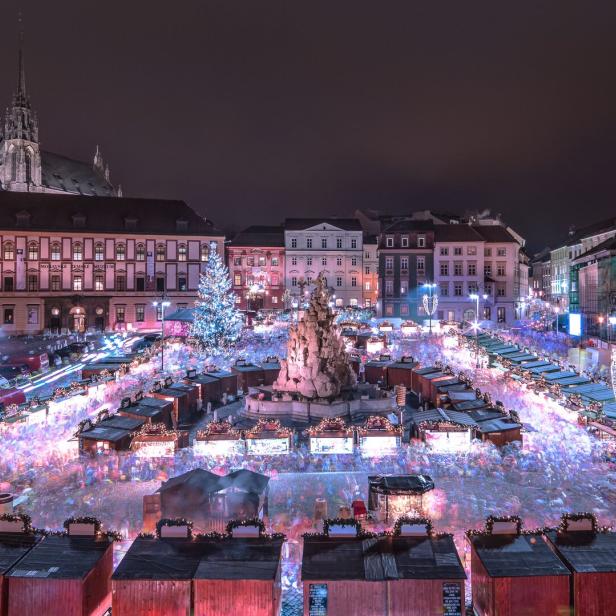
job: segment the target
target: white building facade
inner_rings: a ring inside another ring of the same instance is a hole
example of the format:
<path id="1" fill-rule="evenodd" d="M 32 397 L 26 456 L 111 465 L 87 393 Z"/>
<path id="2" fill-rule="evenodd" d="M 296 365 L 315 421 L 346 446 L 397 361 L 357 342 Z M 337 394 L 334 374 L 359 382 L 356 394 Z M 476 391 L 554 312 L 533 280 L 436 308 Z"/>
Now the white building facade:
<path id="1" fill-rule="evenodd" d="M 363 251 L 362 228 L 356 219 L 287 219 L 285 223 L 285 286 L 294 301 L 302 300 L 310 293 L 319 274 L 324 276 L 336 307 L 360 306 L 364 303 L 363 288 Z"/>

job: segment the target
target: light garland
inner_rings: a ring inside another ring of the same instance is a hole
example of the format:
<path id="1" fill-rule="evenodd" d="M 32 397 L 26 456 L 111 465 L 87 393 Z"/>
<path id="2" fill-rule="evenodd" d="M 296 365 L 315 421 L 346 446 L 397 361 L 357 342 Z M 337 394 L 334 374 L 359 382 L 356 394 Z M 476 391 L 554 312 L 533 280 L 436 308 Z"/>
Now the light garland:
<path id="1" fill-rule="evenodd" d="M 217 436 L 226 435 L 234 439 L 239 437 L 240 433 L 238 430 L 234 429 L 231 423 L 225 420 L 218 420 L 210 423 L 202 430 L 197 431 L 196 436 L 196 440 L 205 440 L 213 436 Z"/>
<path id="2" fill-rule="evenodd" d="M 313 437 L 330 432 L 342 432 L 347 435 L 353 435 L 354 428 L 346 425 L 345 421 L 340 417 L 326 417 L 321 420 L 318 425 L 309 427 L 307 431 L 310 436 Z"/>
<path id="3" fill-rule="evenodd" d="M 1 515 L 0 516 L 0 521 L 13 522 L 22 522 L 23 526 L 23 530 L 19 534 L 31 535 L 35 534 L 36 530 L 32 525 L 30 516 L 26 514 L 22 513 L 10 514 L 12 513 L 6 513 Z"/>
<path id="4" fill-rule="evenodd" d="M 434 315 L 437 309 L 438 305 L 438 295 L 432 295 L 431 297 L 427 294 L 423 294 L 422 301 L 423 307 L 426 313 L 430 317 Z"/>
<path id="5" fill-rule="evenodd" d="M 403 429 L 401 425 L 394 426 L 390 420 L 386 417 L 378 415 L 367 417 L 365 424 L 357 429 L 360 435 L 364 436 L 371 431 L 376 431 L 392 433 L 398 435 L 402 435 Z"/>
<path id="6" fill-rule="evenodd" d="M 182 518 L 163 518 L 156 523 L 156 536 L 159 540 L 161 537 L 161 531 L 163 527 L 173 527 L 186 526 L 187 530 L 187 538 L 192 539 L 192 534 L 193 522 Z"/>
<path id="7" fill-rule="evenodd" d="M 270 419 L 262 418 L 257 421 L 256 425 L 245 433 L 247 438 L 254 438 L 265 432 L 274 432 L 277 438 L 281 438 L 290 437 L 293 433 L 292 429 L 283 427 L 278 419 Z"/>

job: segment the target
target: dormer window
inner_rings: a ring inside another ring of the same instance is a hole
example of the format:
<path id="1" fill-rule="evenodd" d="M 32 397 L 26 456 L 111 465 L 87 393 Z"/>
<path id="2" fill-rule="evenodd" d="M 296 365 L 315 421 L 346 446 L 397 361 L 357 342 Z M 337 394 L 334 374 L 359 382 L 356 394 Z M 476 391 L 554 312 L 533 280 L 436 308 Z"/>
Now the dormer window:
<path id="1" fill-rule="evenodd" d="M 177 219 L 176 222 L 176 230 L 184 232 L 188 230 L 188 221 L 185 219 Z"/>
<path id="2" fill-rule="evenodd" d="M 84 228 L 86 223 L 86 218 L 84 214 L 74 214 L 72 217 L 73 224 L 74 228 Z"/>
<path id="3" fill-rule="evenodd" d="M 30 225 L 30 220 L 31 216 L 29 211 L 23 210 L 16 214 L 16 221 L 18 226 L 22 227 L 26 227 Z"/>

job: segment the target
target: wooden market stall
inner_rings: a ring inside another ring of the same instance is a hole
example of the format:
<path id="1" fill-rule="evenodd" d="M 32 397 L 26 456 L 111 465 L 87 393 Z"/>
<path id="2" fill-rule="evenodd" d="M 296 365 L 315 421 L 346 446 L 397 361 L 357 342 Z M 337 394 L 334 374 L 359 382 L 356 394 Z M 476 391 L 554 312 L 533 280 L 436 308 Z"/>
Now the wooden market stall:
<path id="1" fill-rule="evenodd" d="M 133 438 L 140 430 L 145 423 L 145 419 L 123 416 L 119 414 L 111 415 L 106 414 L 95 423 L 88 419 L 81 422 L 76 435 L 79 442 L 79 451 L 83 453 L 98 454 L 113 451 L 126 451 L 130 449 Z"/>
<path id="2" fill-rule="evenodd" d="M 230 371 L 219 369 L 213 366 L 208 366 L 204 374 L 215 377 L 220 381 L 221 395 L 223 402 L 230 396 L 234 398 L 238 395 L 239 386 L 238 385 L 238 375 Z"/>
<path id="3" fill-rule="evenodd" d="M 391 536 L 367 536 L 355 520 L 341 526 L 340 521 L 325 520 L 323 534 L 304 536 L 302 567 L 302 578 L 304 590 L 304 616 L 323 613 L 339 616 L 424 616 L 428 614 L 446 614 L 462 616 L 464 608 L 464 581 L 466 577 L 452 537 L 432 533 L 430 521 L 423 519 L 404 518 L 398 521 Z"/>
<path id="4" fill-rule="evenodd" d="M 420 368 L 416 367 L 412 370 L 411 383 L 411 390 L 418 395 L 420 394 L 424 395 L 424 387 L 425 377 L 432 374 L 437 374 L 440 376 L 444 376 L 444 375 L 440 366 L 430 366 L 428 367 Z M 425 386 L 426 391 L 429 396 L 429 385 Z"/>
<path id="5" fill-rule="evenodd" d="M 471 550 L 471 572 L 473 607 L 478 616 L 492 616 L 496 614 L 507 616 L 537 615 L 548 616 L 559 616 L 569 613 L 570 597 L 570 571 L 544 540 L 540 532 L 524 534 L 521 530 L 521 521 L 515 515 L 507 518 L 489 517 L 483 531 L 469 531 L 467 535 Z"/>
<path id="6" fill-rule="evenodd" d="M 459 412 L 449 409 L 430 409 L 425 411 L 418 411 L 412 414 L 412 435 L 426 443 L 433 451 L 446 453 L 467 451 L 470 446 L 477 424 L 467 413 Z"/>
<path id="7" fill-rule="evenodd" d="M 186 389 L 186 388 L 173 383 L 169 376 L 163 383 L 156 383 L 149 393 L 145 396 L 165 400 L 172 403 L 172 425 L 174 428 L 191 423 L 193 418 L 195 408 L 194 404 L 197 396 L 197 388 Z"/>
<path id="8" fill-rule="evenodd" d="M 419 363 L 411 356 L 402 356 L 400 360 L 390 363 L 387 367 L 387 383 L 390 387 L 401 386 L 405 386 L 408 390 L 412 390 L 412 371 Z"/>
<path id="9" fill-rule="evenodd" d="M 571 597 L 574 616 L 601 616 L 612 613 L 616 610 L 616 533 L 598 527 L 597 521 L 593 514 L 566 514 L 562 516 L 561 523 L 557 529 L 546 533 L 549 544 L 571 572 L 573 580 Z"/>
<path id="10" fill-rule="evenodd" d="M 367 457 L 374 456 L 395 455 L 400 451 L 403 429 L 401 425 L 395 425 L 386 417 L 378 415 L 368 417 L 363 426 L 357 428 L 358 444 L 362 455 Z"/>
<path id="11" fill-rule="evenodd" d="M 92 519 L 77 519 L 65 521 L 68 534 L 61 536 L 48 536 L 34 546 L 8 573 L 9 590 L 7 616 L 103 616 L 111 606 L 111 577 L 113 566 L 113 542 L 106 535 L 100 532 L 100 523 Z"/>
<path id="12" fill-rule="evenodd" d="M 353 454 L 354 450 L 354 428 L 347 425 L 343 418 L 339 417 L 325 417 L 315 426 L 309 427 L 307 431 L 309 438 L 309 452 L 315 454 Z"/>
<path id="13" fill-rule="evenodd" d="M 365 382 L 372 384 L 378 384 L 386 387 L 388 384 L 388 376 L 387 371 L 388 367 L 392 362 L 392 358 L 390 354 L 380 354 L 379 357 L 365 362 L 364 366 Z"/>
<path id="14" fill-rule="evenodd" d="M 245 434 L 247 455 L 277 455 L 289 453 L 292 445 L 293 430 L 282 426 L 279 420 L 262 418 L 250 429 L 246 430 Z"/>
<path id="15" fill-rule="evenodd" d="M 222 388 L 220 379 L 207 373 L 197 374 L 197 370 L 191 369 L 186 372 L 185 382 L 188 382 L 198 386 L 199 390 L 199 394 L 203 405 L 207 406 L 208 403 L 215 404 L 219 404 L 222 397 Z"/>
<path id="16" fill-rule="evenodd" d="M 233 428 L 232 424 L 224 420 L 210 422 L 204 429 L 197 431 L 193 444 L 193 451 L 195 455 L 215 456 L 222 455 L 237 455 L 245 453 L 245 444 L 240 431 Z"/>
<path id="17" fill-rule="evenodd" d="M 281 368 L 279 358 L 275 356 L 268 356 L 265 361 L 261 363 L 261 367 L 263 371 L 264 378 L 263 383 L 264 386 L 271 386 L 277 379 Z"/>
<path id="18" fill-rule="evenodd" d="M 435 485 L 431 477 L 427 475 L 394 475 L 382 474 L 368 476 L 368 509 L 376 520 L 387 522 L 408 515 L 420 516 L 424 514 L 424 495 L 434 489 Z"/>
<path id="19" fill-rule="evenodd" d="M 506 415 L 501 415 L 500 417 L 481 420 L 477 422 L 477 427 L 475 431 L 475 437 L 483 441 L 489 441 L 498 447 L 500 447 L 512 442 L 517 441 L 521 443 L 523 439 L 521 433 L 522 425 L 514 421 Z"/>
<path id="20" fill-rule="evenodd" d="M 171 427 L 172 423 L 171 417 L 173 409 L 172 403 L 166 400 L 149 397 L 143 397 L 142 391 L 138 393 L 132 401 L 129 397 L 123 399 L 120 406 L 117 410 L 117 415 L 139 419 L 143 419 L 145 423 L 152 424 L 161 423 L 167 427 Z"/>
<path id="21" fill-rule="evenodd" d="M 236 521 L 228 524 L 228 535 L 224 537 L 200 542 L 201 557 L 194 575 L 194 616 L 227 616 L 236 614 L 246 616 L 279 616 L 281 604 L 281 565 L 284 536 L 268 537 L 264 532 L 263 523 L 242 522 Z"/>
<path id="22" fill-rule="evenodd" d="M 169 429 L 162 423 L 153 424 L 145 423 L 138 432 L 134 434 L 131 444 L 131 449 L 138 457 L 173 457 L 182 448 L 188 447 L 189 443 L 189 432 Z"/>
<path id="23" fill-rule="evenodd" d="M 258 387 L 264 385 L 265 377 L 264 369 L 243 359 L 238 359 L 232 367 L 231 372 L 237 376 L 238 390 L 240 390 L 245 394 L 247 394 L 250 387 Z"/>

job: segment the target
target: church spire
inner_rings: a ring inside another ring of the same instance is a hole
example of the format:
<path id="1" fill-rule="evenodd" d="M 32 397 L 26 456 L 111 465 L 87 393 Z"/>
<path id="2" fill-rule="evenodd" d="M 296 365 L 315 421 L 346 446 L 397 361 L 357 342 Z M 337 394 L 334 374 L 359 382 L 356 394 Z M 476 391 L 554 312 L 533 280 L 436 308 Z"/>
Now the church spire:
<path id="1" fill-rule="evenodd" d="M 24 32 L 22 15 L 20 11 L 18 18 L 19 30 L 18 63 L 18 79 L 17 90 L 15 98 L 15 104 L 21 106 L 28 106 L 29 102 L 27 98 L 26 88 L 25 69 L 23 53 L 24 41 Z"/>

